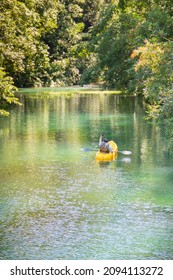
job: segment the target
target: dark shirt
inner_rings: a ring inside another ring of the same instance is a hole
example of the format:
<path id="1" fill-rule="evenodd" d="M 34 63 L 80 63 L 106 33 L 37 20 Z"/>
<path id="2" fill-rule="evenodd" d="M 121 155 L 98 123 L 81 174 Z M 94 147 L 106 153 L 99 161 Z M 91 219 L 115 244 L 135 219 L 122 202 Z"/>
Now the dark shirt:
<path id="1" fill-rule="evenodd" d="M 103 141 L 102 141 L 100 145 L 99 144 L 100 152 L 106 153 L 113 152 L 113 150 L 108 143 L 107 143 Z"/>

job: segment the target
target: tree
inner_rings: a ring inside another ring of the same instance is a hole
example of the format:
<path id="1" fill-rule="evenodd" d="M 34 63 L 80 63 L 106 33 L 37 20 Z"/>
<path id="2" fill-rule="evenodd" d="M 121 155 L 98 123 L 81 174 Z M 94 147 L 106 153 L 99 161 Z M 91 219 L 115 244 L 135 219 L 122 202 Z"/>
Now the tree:
<path id="1" fill-rule="evenodd" d="M 60 1 L 61 7 L 57 14 L 57 27 L 49 32 L 45 33 L 43 39 L 45 43 L 49 46 L 49 51 L 51 64 L 50 71 L 50 75 L 56 84 L 65 85 L 63 84 L 69 85 L 78 83 L 80 79 L 81 75 L 86 67 L 92 63 L 92 54 L 90 57 L 90 52 L 88 48 L 87 43 L 90 37 L 89 31 L 91 27 L 97 23 L 97 19 L 102 8 L 105 2 L 104 0 L 98 0 L 94 1 L 88 0 L 87 1 L 81 0 L 76 0 L 74 1 Z"/>
<path id="2" fill-rule="evenodd" d="M 0 18 L 0 33 L 1 37 L 0 44 L 0 51 L 1 55 L 0 60 L 0 64 L 14 80 L 15 85 L 20 87 L 27 86 L 32 86 L 41 82 L 46 83 L 47 81 L 47 68 L 49 68 L 49 59 L 48 46 L 41 41 L 43 30 L 51 29 L 54 23 L 56 23 L 56 18 L 53 12 L 56 1 L 49 1 L 51 0 L 43 1 L 32 0 L 24 1 L 20 1 L 2 0 L 0 8 L 1 17 Z"/>
<path id="3" fill-rule="evenodd" d="M 113 1 L 110 5 L 106 6 L 106 9 L 102 11 L 99 21 L 95 27 L 92 30 L 91 40 L 89 48 L 96 55 L 95 64 L 89 69 L 91 74 L 89 75 L 93 76 L 93 72 L 101 76 L 104 83 L 107 87 L 111 88 L 124 89 L 128 87 L 132 75 L 130 71 L 128 70 L 132 68 L 133 63 L 130 59 L 130 55 L 135 45 L 135 34 L 134 30 L 138 21 L 141 19 L 136 13 L 121 13 L 118 4 L 117 6 L 117 1 Z"/>
<path id="4" fill-rule="evenodd" d="M 143 94 L 145 98 L 150 105 L 150 115 L 153 117 L 157 117 L 160 110 L 160 105 L 164 103 L 168 96 L 173 93 L 173 87 L 172 89 L 173 81 L 173 61 L 172 52 L 173 44 L 172 42 L 158 43 L 151 43 L 146 40 L 145 45 L 133 51 L 131 57 L 134 58 L 138 55 L 138 59 L 135 68 L 136 71 L 141 71 L 142 74 L 139 82 L 143 84 Z"/>
<path id="5" fill-rule="evenodd" d="M 90 62 L 89 53 L 86 44 L 89 39 L 89 31 L 92 26 L 96 24 L 101 10 L 105 3 L 109 3 L 111 0 L 98 0 L 94 1 L 75 0 L 71 1 L 67 0 L 13 0 L 1 0 L 0 11 L 0 66 L 3 67 L 9 76 L 13 77 L 14 84 L 19 87 L 44 86 L 49 86 L 52 82 L 61 85 L 77 84 L 83 71 Z"/>

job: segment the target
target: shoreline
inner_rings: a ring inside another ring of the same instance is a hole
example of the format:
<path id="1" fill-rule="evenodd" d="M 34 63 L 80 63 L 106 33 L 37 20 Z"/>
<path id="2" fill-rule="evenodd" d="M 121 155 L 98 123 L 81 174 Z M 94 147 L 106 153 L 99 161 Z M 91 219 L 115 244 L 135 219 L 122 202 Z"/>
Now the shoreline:
<path id="1" fill-rule="evenodd" d="M 60 93 L 67 94 L 90 94 L 111 94 L 124 95 L 128 95 L 125 91 L 123 94 L 123 91 L 113 89 L 109 90 L 107 89 L 103 89 L 102 87 L 90 85 L 86 85 L 87 86 L 76 86 L 58 87 L 42 87 L 24 88 L 19 88 L 17 93 L 19 94 L 24 93 L 29 93 L 33 94 L 37 93 L 48 94 L 62 94 Z"/>

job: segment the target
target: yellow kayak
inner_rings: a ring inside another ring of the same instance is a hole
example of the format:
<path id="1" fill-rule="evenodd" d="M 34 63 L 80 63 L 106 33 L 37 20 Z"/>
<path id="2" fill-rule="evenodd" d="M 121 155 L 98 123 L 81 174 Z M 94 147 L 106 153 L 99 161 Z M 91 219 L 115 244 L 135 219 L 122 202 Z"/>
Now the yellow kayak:
<path id="1" fill-rule="evenodd" d="M 112 154 L 111 152 L 107 153 L 103 153 L 99 151 L 96 154 L 96 160 L 101 161 L 110 161 L 116 159 L 118 152 L 118 148 L 117 144 L 113 141 L 112 140 L 108 142 L 112 149 L 114 149 L 114 151 Z"/>

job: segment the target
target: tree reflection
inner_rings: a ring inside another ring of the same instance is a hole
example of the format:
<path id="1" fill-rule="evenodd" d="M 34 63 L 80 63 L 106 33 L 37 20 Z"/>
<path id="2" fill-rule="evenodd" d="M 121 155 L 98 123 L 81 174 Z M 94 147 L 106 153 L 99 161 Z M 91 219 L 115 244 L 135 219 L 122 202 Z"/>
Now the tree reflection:
<path id="1" fill-rule="evenodd" d="M 25 152 L 31 152 L 39 147 L 54 144 L 54 152 L 56 155 L 58 144 L 61 149 L 71 150 L 75 152 L 86 145 L 94 148 L 98 147 L 98 140 L 100 133 L 105 132 L 108 139 L 113 140 L 118 144 L 119 150 L 131 150 L 133 153 L 133 160 L 141 164 L 148 158 L 154 163 L 157 157 L 163 153 L 164 146 L 160 134 L 158 127 L 148 123 L 144 119 L 144 113 L 141 100 L 137 97 L 114 95 L 116 94 L 105 94 L 104 92 L 96 93 L 87 93 L 77 92 L 73 93 L 49 93 L 41 95 L 33 94 L 24 94 L 20 96 L 23 106 L 10 117 L 8 121 L 4 121 L 9 124 L 1 128 L 1 134 L 4 140 L 4 146 L 6 140 L 10 142 L 10 139 L 16 140 L 15 145 L 8 155 L 14 156 L 12 150 L 21 149 L 21 143 Z"/>

